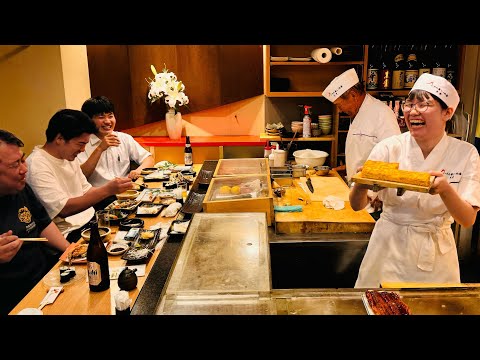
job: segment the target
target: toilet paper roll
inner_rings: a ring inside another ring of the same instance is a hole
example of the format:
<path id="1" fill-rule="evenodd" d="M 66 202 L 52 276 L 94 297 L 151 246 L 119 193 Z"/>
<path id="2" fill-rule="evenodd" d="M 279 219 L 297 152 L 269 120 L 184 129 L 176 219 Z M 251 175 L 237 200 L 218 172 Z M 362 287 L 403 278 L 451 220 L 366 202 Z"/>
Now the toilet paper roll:
<path id="1" fill-rule="evenodd" d="M 333 53 L 331 54 L 337 55 L 341 55 L 343 52 L 342 48 L 338 47 L 333 47 L 329 49 L 332 51 L 331 52 Z"/>
<path id="2" fill-rule="evenodd" d="M 328 63 L 332 58 L 332 52 L 327 48 L 320 48 L 312 51 L 312 54 L 311 54 L 314 60 L 320 63 Z"/>

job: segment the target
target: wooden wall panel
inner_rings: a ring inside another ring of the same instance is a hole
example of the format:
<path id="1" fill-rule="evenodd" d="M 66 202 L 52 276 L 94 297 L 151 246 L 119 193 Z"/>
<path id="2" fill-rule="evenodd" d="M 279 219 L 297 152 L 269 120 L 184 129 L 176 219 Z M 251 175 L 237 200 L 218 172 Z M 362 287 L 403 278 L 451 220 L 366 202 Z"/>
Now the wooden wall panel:
<path id="1" fill-rule="evenodd" d="M 190 101 L 187 108 L 182 106 L 181 112 L 185 114 L 214 108 L 227 104 L 263 94 L 262 45 L 113 45 L 109 46 L 88 46 L 88 52 L 92 93 L 101 93 L 111 98 L 116 106 L 118 130 L 135 127 L 165 119 L 166 106 L 163 99 L 151 104 L 148 99 L 148 83 L 146 79 L 154 77 L 149 66 L 153 64 L 158 72 L 162 71 L 165 65 L 171 71 L 185 84 L 185 92 Z"/>
<path id="2" fill-rule="evenodd" d="M 128 50 L 126 45 L 87 45 L 87 52 L 90 82 L 91 96 L 107 96 L 114 104 L 117 123 L 116 129 L 119 130 L 135 126 L 132 121 L 132 95 L 130 83 L 130 74 Z"/>

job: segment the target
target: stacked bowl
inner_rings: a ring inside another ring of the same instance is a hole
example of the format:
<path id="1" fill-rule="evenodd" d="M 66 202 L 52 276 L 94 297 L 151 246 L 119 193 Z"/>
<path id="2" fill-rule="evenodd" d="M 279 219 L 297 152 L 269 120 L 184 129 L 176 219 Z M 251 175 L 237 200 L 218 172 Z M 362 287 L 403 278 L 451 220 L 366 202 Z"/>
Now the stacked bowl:
<path id="1" fill-rule="evenodd" d="M 292 132 L 297 132 L 298 134 L 302 134 L 303 130 L 303 122 L 301 121 L 292 121 L 291 124 Z"/>
<path id="2" fill-rule="evenodd" d="M 332 115 L 320 115 L 318 116 L 319 122 L 319 127 L 324 135 L 329 135 L 332 129 Z"/>

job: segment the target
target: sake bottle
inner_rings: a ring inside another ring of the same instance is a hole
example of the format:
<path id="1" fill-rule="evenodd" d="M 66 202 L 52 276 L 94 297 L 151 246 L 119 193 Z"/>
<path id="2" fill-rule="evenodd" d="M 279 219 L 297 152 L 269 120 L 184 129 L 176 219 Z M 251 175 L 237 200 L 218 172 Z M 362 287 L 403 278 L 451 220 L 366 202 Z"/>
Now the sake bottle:
<path id="1" fill-rule="evenodd" d="M 99 292 L 109 289 L 110 285 L 110 281 L 108 261 L 108 254 L 105 246 L 103 243 L 99 233 L 97 221 L 90 221 L 90 237 L 87 252 L 87 265 L 88 279 L 90 291 Z"/>
<path id="2" fill-rule="evenodd" d="M 192 166 L 193 164 L 193 154 L 189 136 L 186 136 L 186 141 L 184 151 L 184 162 L 185 166 Z"/>

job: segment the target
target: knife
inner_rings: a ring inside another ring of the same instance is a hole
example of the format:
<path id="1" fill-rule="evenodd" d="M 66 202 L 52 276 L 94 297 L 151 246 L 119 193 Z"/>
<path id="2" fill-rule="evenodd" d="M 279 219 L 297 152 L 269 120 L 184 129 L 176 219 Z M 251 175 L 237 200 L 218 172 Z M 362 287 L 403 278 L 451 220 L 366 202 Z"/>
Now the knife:
<path id="1" fill-rule="evenodd" d="M 310 176 L 311 175 L 307 173 L 306 175 L 307 181 L 306 179 L 306 183 L 309 189 L 312 193 L 314 193 L 314 189 Z"/>

